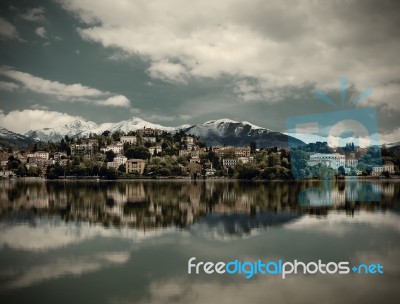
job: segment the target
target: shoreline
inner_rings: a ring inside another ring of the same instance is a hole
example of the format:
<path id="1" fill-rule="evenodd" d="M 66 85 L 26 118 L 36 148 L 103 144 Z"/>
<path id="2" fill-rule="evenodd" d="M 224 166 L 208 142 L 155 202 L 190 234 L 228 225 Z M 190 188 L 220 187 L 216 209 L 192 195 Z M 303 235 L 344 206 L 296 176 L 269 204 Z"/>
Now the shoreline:
<path id="1" fill-rule="evenodd" d="M 351 182 L 355 181 L 362 182 L 400 182 L 400 176 L 390 178 L 368 177 L 361 177 L 329 180 L 315 179 L 271 179 L 273 180 L 265 179 L 253 179 L 249 180 L 224 177 L 213 177 L 193 179 L 189 177 L 143 178 L 144 177 L 136 178 L 126 178 L 108 179 L 96 177 L 75 177 L 55 179 L 48 179 L 44 177 L 21 177 L 9 179 L 7 178 L 0 179 L 0 181 L 23 181 L 30 182 L 28 181 L 59 182 L 63 181 L 66 182 L 120 182 L 129 181 L 152 182 L 181 182 L 185 181 L 192 182 L 206 182 L 210 181 L 239 182 L 249 183 L 254 182 L 254 183 L 277 182 L 313 182 L 334 181 Z"/>

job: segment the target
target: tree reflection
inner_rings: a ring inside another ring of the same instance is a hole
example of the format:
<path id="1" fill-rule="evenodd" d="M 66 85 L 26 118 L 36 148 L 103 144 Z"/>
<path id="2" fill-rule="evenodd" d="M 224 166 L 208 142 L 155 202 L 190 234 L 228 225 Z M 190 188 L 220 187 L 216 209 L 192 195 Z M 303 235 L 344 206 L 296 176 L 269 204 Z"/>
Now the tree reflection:
<path id="1" fill-rule="evenodd" d="M 320 181 L 261 182 L 205 181 L 190 182 L 186 181 L 131 181 L 127 182 L 77 181 L 26 182 L 18 180 L 16 181 L 0 181 L 0 216 L 4 218 L 18 214 L 21 210 L 42 215 L 58 215 L 66 221 L 84 221 L 92 223 L 101 223 L 105 226 L 124 226 L 140 229 L 157 229 L 171 226 L 185 228 L 197 222 L 204 221 L 210 215 L 223 215 L 224 220 L 240 215 L 240 220 L 248 225 L 255 223 L 260 226 L 260 219 L 267 219 L 271 216 L 263 216 L 264 213 L 275 214 L 281 217 L 291 213 L 290 219 L 296 214 L 300 215 L 306 213 L 324 217 L 331 209 L 345 210 L 349 215 L 354 214 L 354 210 L 362 209 L 369 210 L 399 209 L 399 183 L 392 182 L 358 182 L 354 183 L 334 182 L 328 187 Z M 332 204 L 322 203 L 327 198 L 335 198 Z M 270 224 L 281 222 L 275 218 Z"/>

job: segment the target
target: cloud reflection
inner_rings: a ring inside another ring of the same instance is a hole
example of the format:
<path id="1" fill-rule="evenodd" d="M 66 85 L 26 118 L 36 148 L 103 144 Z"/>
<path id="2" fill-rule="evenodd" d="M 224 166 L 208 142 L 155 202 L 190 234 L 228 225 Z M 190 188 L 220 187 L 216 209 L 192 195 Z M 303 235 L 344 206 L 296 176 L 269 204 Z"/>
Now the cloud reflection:
<path id="1" fill-rule="evenodd" d="M 353 229 L 355 224 L 363 224 L 379 229 L 385 228 L 400 232 L 400 224 L 399 217 L 396 213 L 388 211 L 384 213 L 380 212 L 373 213 L 364 211 L 359 211 L 354 214 L 354 216 L 349 216 L 344 213 L 334 212 L 330 212 L 323 218 L 312 216 L 305 216 L 284 225 L 284 229 L 297 230 L 305 230 L 316 231 L 319 233 L 324 233 L 338 236 L 342 236 Z"/>
<path id="2" fill-rule="evenodd" d="M 126 263 L 129 260 L 130 254 L 129 252 L 106 252 L 95 255 L 83 257 L 65 259 L 64 257 L 48 264 L 29 267 L 23 270 L 5 286 L 5 288 L 10 289 L 26 287 L 39 283 L 46 280 L 50 280 L 69 275 L 78 276 L 88 273 L 97 271 L 107 266 Z"/>
<path id="3" fill-rule="evenodd" d="M 136 243 L 151 238 L 175 231 L 173 227 L 167 229 L 153 230 L 148 231 L 146 230 L 106 228 L 98 224 L 92 225 L 88 223 L 65 223 L 61 221 L 53 221 L 50 219 L 34 219 L 34 225 L 28 225 L 25 223 L 10 224 L 4 223 L 0 226 L 0 247 L 8 246 L 13 249 L 31 251 L 45 251 L 80 243 L 99 237 L 108 238 L 114 238 L 129 239 Z"/>

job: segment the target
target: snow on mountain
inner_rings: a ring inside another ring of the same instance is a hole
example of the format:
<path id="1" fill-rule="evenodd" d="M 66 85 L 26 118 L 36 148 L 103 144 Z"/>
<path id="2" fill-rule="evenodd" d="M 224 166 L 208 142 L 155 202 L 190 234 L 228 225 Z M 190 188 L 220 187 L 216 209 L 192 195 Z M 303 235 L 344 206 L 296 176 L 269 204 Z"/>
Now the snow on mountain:
<path id="1" fill-rule="evenodd" d="M 7 129 L 0 127 L 0 146 L 4 146 L 7 147 L 11 145 L 16 145 L 24 147 L 28 146 L 32 141 L 31 139 L 23 135 L 15 133 Z"/>
<path id="2" fill-rule="evenodd" d="M 91 130 L 97 127 L 98 125 L 91 121 L 87 121 L 78 119 L 70 123 L 53 128 L 46 128 L 35 130 L 28 131 L 25 135 L 30 138 L 35 140 L 46 141 L 60 141 L 66 134 L 70 137 L 79 136 L 84 132 Z"/>
<path id="3" fill-rule="evenodd" d="M 171 127 L 166 127 L 158 124 L 154 124 L 146 121 L 142 119 L 136 117 L 132 117 L 131 119 L 115 123 L 104 123 L 94 128 L 81 133 L 84 136 L 90 133 L 100 134 L 107 130 L 113 132 L 117 131 L 121 131 L 125 133 L 132 131 L 134 131 L 145 128 L 160 129 L 169 132 L 173 132 L 177 128 Z"/>
<path id="4" fill-rule="evenodd" d="M 274 132 L 268 129 L 257 126 L 245 121 L 239 122 L 225 118 L 223 119 L 208 121 L 202 124 L 196 125 L 183 130 L 187 133 L 198 136 L 209 145 L 224 145 L 222 144 L 237 146 L 249 145 L 251 141 L 255 141 L 257 147 L 271 147 L 275 146 L 282 147 L 287 147 L 289 138 L 288 136 L 279 132 Z M 297 145 L 303 144 L 303 142 L 297 139 L 291 138 L 291 142 L 293 142 Z"/>
<path id="5" fill-rule="evenodd" d="M 140 118 L 132 117 L 130 119 L 115 123 L 104 123 L 99 125 L 89 121 L 77 120 L 72 123 L 54 128 L 46 128 L 29 132 L 25 134 L 31 138 L 36 140 L 49 141 L 49 140 L 58 141 L 66 135 L 70 137 L 80 137 L 87 136 L 91 133 L 96 134 L 101 134 L 105 131 L 115 132 L 116 131 L 121 131 L 125 133 L 145 128 L 150 128 L 163 130 L 169 132 L 175 132 L 182 130 L 187 133 L 198 136 L 209 145 L 220 145 L 225 144 L 239 146 L 248 145 L 251 141 L 255 141 L 258 147 L 264 147 L 277 146 L 284 147 L 288 146 L 288 136 L 284 134 L 266 129 L 252 124 L 246 121 L 240 122 L 232 120 L 227 118 L 215 120 L 211 120 L 197 125 L 184 125 L 177 127 L 168 127 L 148 122 Z M 292 139 L 299 144 L 303 144 L 300 140 Z"/>

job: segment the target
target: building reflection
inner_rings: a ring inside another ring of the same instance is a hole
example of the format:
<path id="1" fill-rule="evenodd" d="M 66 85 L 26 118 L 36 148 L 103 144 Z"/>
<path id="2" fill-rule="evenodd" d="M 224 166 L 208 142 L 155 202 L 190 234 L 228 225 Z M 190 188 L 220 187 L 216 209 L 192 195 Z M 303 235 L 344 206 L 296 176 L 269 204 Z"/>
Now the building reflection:
<path id="1" fill-rule="evenodd" d="M 392 208 L 398 210 L 400 183 L 359 182 L 273 182 L 269 183 L 205 182 L 174 182 L 152 181 L 122 182 L 74 182 L 70 181 L 56 182 L 29 182 L 0 180 L 0 216 L 4 218 L 26 211 L 36 215 L 59 215 L 66 221 L 84 221 L 92 223 L 100 223 L 106 226 L 124 226 L 146 230 L 158 229 L 171 226 L 182 228 L 190 227 L 196 224 L 207 223 L 208 227 L 215 225 L 224 226 L 228 234 L 279 224 L 283 221 L 289 221 L 304 214 L 326 214 L 329 210 L 344 209 L 350 214 L 354 214 L 354 210 L 359 209 L 371 210 Z"/>

